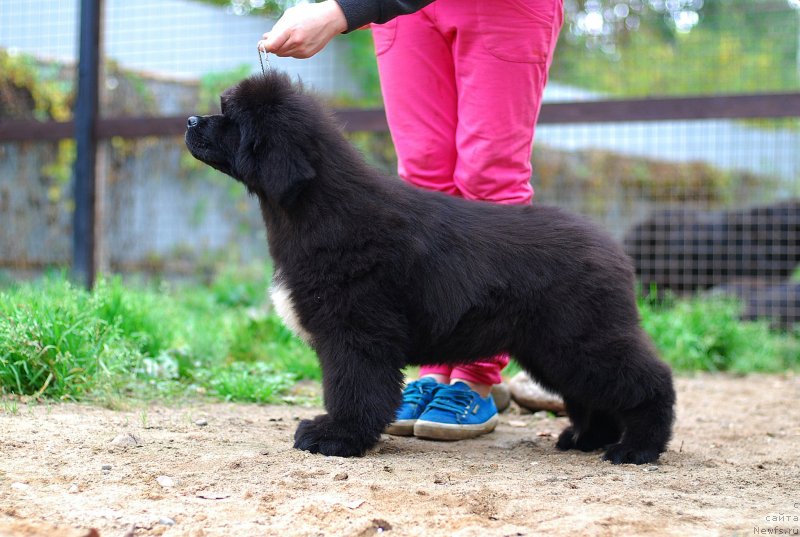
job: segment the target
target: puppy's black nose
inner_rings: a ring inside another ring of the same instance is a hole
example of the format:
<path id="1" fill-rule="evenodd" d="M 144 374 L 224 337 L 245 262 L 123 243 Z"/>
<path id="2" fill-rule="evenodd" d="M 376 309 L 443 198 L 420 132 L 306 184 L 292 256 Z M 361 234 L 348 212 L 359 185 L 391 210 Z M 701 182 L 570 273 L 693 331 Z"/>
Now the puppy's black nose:
<path id="1" fill-rule="evenodd" d="M 187 121 L 187 127 L 190 128 L 197 126 L 198 122 L 198 117 L 196 116 L 190 116 Z"/>

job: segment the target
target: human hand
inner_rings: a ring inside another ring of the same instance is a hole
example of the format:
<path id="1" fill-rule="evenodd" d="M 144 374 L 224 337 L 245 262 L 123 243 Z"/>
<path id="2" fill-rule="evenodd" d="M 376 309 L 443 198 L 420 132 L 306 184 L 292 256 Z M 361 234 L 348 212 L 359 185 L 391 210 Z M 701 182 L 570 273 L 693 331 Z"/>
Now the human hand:
<path id="1" fill-rule="evenodd" d="M 272 53 L 282 57 L 309 58 L 324 48 L 333 37 L 347 30 L 347 22 L 341 8 L 335 0 L 327 0 L 317 3 L 301 4 L 287 9 L 270 31 L 264 34 L 258 44 L 259 51 Z"/>

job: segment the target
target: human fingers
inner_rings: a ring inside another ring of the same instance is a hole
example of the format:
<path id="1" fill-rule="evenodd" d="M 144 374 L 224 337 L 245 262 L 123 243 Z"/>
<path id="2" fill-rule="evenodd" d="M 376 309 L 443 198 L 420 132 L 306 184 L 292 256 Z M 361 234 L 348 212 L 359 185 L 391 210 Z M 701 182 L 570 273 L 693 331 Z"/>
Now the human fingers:
<path id="1" fill-rule="evenodd" d="M 285 54 L 285 52 L 289 47 L 286 46 L 292 34 L 291 30 L 288 28 L 281 29 L 277 25 L 271 32 L 267 33 L 263 39 L 258 42 L 258 47 L 260 51 L 273 53 L 280 56 Z"/>
<path id="2" fill-rule="evenodd" d="M 324 48 L 333 37 L 347 29 L 346 21 L 342 10 L 334 0 L 327 0 L 321 3 L 303 4 L 288 9 L 276 23 L 272 30 L 263 34 L 262 38 L 258 43 L 259 50 L 265 51 L 281 56 L 286 56 L 298 58 L 309 58 Z"/>

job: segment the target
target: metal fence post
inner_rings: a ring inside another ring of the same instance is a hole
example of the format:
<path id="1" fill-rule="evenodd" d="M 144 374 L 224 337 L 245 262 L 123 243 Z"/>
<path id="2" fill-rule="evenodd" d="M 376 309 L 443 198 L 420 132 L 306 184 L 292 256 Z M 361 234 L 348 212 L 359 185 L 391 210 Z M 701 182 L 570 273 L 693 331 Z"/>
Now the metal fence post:
<path id="1" fill-rule="evenodd" d="M 78 89 L 75 116 L 76 158 L 74 168 L 73 260 L 73 273 L 75 278 L 88 288 L 94 286 L 95 274 L 95 246 L 96 172 L 97 138 L 96 128 L 98 116 L 101 12 L 102 0 L 82 0 L 80 14 L 79 62 L 78 69 Z"/>

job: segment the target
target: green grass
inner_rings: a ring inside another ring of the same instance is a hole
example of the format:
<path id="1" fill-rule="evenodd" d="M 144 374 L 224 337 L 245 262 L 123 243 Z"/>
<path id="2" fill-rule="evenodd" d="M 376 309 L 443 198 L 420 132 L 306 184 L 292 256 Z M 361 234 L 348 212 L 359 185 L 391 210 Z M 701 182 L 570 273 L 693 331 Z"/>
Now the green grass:
<path id="1" fill-rule="evenodd" d="M 100 281 L 91 293 L 71 284 L 63 274 L 54 274 L 35 282 L 13 283 L 7 279 L 0 284 L 0 394 L 18 394 L 45 399 L 94 400 L 109 404 L 157 398 L 170 400 L 201 396 L 234 401 L 281 402 L 297 379 L 320 379 L 320 370 L 314 352 L 293 336 L 271 310 L 267 297 L 269 271 L 260 268 L 223 273 L 208 285 L 184 284 L 127 284 L 118 278 Z M 779 372 L 800 367 L 800 339 L 797 334 L 771 331 L 766 322 L 739 322 L 739 303 L 721 298 L 682 300 L 670 298 L 658 302 L 642 299 L 639 304 L 644 328 L 651 334 L 663 358 L 679 371 Z M 1 399 L 0 412 L 15 412 L 11 399 Z M 504 373 L 511 377 L 519 368 L 513 362 Z"/>
<path id="2" fill-rule="evenodd" d="M 72 285 L 63 275 L 50 276 L 40 281 L 11 285 L 0 291 L 0 392 L 63 399 L 171 398 L 201 394 L 230 401 L 279 402 L 283 393 L 298 379 L 319 379 L 320 375 L 314 352 L 294 337 L 269 310 L 267 295 L 268 272 L 261 270 L 234 277 L 226 272 L 209 286 L 127 285 L 119 279 L 101 280 L 91 293 Z"/>
<path id="3" fill-rule="evenodd" d="M 104 384 L 120 376 L 126 368 L 138 362 L 142 354 L 139 347 L 152 336 L 144 333 L 126 337 L 122 329 L 111 324 L 99 316 L 100 293 L 94 295 L 77 291 L 64 281 L 48 280 L 37 286 L 21 286 L 13 291 L 0 294 L 0 385 L 4 391 L 22 394 L 81 398 L 97 384 Z"/>
<path id="4" fill-rule="evenodd" d="M 800 367 L 800 339 L 797 332 L 789 333 L 770 330 L 768 321 L 744 322 L 737 319 L 742 306 L 737 300 L 721 297 L 704 297 L 682 300 L 671 298 L 658 302 L 640 299 L 639 306 L 643 326 L 653 339 L 663 359 L 678 371 L 729 371 L 737 373 L 762 372 L 779 372 Z"/>

